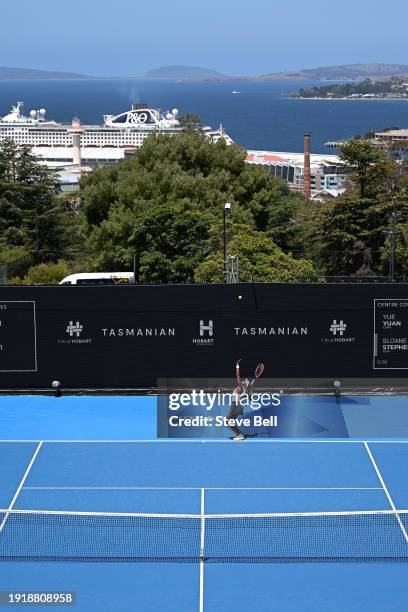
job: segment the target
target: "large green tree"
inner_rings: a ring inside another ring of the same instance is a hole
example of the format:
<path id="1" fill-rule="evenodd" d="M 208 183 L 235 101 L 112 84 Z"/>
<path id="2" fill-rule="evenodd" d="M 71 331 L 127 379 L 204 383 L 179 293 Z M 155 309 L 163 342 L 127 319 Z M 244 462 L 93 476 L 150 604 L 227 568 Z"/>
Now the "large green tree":
<path id="1" fill-rule="evenodd" d="M 386 187 L 388 181 L 393 172 L 393 162 L 385 150 L 373 146 L 372 141 L 361 139 L 352 139 L 343 145 L 340 150 L 340 157 L 345 166 L 348 177 L 358 188 L 360 198 L 377 197 Z"/>
<path id="2" fill-rule="evenodd" d="M 7 249 L 11 247 L 23 247 L 27 251 L 35 251 L 40 258 L 46 258 L 48 253 L 60 253 L 69 240 L 67 222 L 64 211 L 55 193 L 55 184 L 56 180 L 52 172 L 45 166 L 38 163 L 38 159 L 32 154 L 30 147 L 24 146 L 17 146 L 12 140 L 7 140 L 0 143 L 0 250 Z"/>
<path id="3" fill-rule="evenodd" d="M 137 282 L 192 282 L 195 268 L 202 260 L 206 253 L 206 244 L 212 219 L 208 213 L 191 209 L 186 203 L 175 203 L 164 206 L 156 206 L 138 216 L 136 223 L 132 212 L 121 207 L 114 209 L 108 220 L 102 223 L 98 230 L 98 246 L 94 262 L 96 267 L 102 269 L 126 269 L 135 257 Z"/>
<path id="4" fill-rule="evenodd" d="M 328 275 L 354 275 L 368 263 L 372 265 L 374 256 L 379 256 L 374 244 L 370 239 L 370 232 L 368 228 L 368 224 L 373 202 L 366 199 L 360 199 L 355 195 L 351 194 L 323 206 L 313 239 L 317 247 L 317 256 L 323 267 L 324 271 Z"/>
<path id="5" fill-rule="evenodd" d="M 298 240 L 299 228 L 294 219 L 299 200 L 281 181 L 272 177 L 266 168 L 247 165 L 245 151 L 236 145 L 229 146 L 222 140 L 216 143 L 211 142 L 202 134 L 188 132 L 173 137 L 159 136 L 148 139 L 132 158 L 111 169 L 98 170 L 81 180 L 81 194 L 88 245 L 97 253 L 95 267 L 131 267 L 134 253 L 139 281 L 187 282 L 193 280 L 197 266 L 213 252 L 222 250 L 223 220 L 224 204 L 230 201 L 233 211 L 227 221 L 229 232 L 234 233 L 234 227 L 242 226 L 249 231 L 267 232 L 269 241 L 273 241 L 277 248 L 289 249 Z"/>
<path id="6" fill-rule="evenodd" d="M 315 261 L 319 269 L 328 275 L 366 275 L 373 274 L 382 275 L 388 273 L 388 262 L 390 254 L 389 237 L 393 224 L 406 224 L 408 220 L 408 182 L 404 165 L 393 160 L 384 152 L 366 141 L 355 140 L 342 147 L 342 157 L 349 170 L 349 177 L 352 181 L 345 195 L 323 205 L 314 219 L 314 229 L 310 233 L 308 247 L 313 252 Z M 398 240 L 404 241 L 405 232 L 399 231 L 397 236 L 398 273 L 407 273 L 408 258 L 404 258 L 405 246 L 399 245 Z"/>
<path id="7" fill-rule="evenodd" d="M 271 239 L 266 233 L 248 229 L 241 226 L 233 236 L 228 245 L 230 253 L 238 257 L 239 279 L 245 281 L 278 282 L 301 282 L 316 281 L 317 277 L 311 261 L 304 259 L 295 259 L 289 254 L 284 253 Z M 197 268 L 195 274 L 195 280 L 199 282 L 220 282 L 224 280 L 223 269 L 223 251 L 214 251 Z"/>
<path id="8" fill-rule="evenodd" d="M 161 136 L 149 138 L 134 156 L 114 168 L 97 170 L 81 181 L 81 196 L 84 206 L 84 211 L 90 232 L 108 218 L 114 209 L 121 206 L 137 215 L 157 205 L 165 205 L 169 203 L 184 202 L 198 210 L 209 211 L 216 217 L 222 214 L 224 203 L 230 201 L 235 211 L 239 211 L 243 221 L 254 224 L 257 229 L 264 230 L 289 225 L 297 202 L 282 182 L 272 177 L 265 167 L 246 165 L 246 152 L 236 145 L 228 146 L 223 140 L 212 144 L 203 134 L 187 133 L 171 137 Z"/>

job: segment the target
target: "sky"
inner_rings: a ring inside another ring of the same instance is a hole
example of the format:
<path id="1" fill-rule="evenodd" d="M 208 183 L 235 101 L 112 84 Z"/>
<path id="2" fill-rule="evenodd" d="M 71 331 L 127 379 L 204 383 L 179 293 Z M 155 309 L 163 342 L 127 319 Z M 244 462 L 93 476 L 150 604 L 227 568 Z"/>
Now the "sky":
<path id="1" fill-rule="evenodd" d="M 213 69 L 229 75 L 254 75 L 312 67 L 354 63 L 408 63 L 407 30 L 408 0 L 279 0 L 111 0 L 41 0 L 37 2 L 30 0 L 0 0 L 0 66 L 19 67 L 77 72 L 98 76 L 142 76 L 150 69 L 172 64 L 193 65 Z"/>

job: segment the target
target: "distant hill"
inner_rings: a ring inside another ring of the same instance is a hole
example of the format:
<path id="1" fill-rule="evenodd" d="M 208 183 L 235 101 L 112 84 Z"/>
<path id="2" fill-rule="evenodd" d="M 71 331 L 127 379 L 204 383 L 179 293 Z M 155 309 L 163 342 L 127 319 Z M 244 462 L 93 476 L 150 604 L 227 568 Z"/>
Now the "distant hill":
<path id="1" fill-rule="evenodd" d="M 167 79 L 197 80 L 216 79 L 224 79 L 229 78 L 225 75 L 213 70 L 192 66 L 172 65 L 170 66 L 166 66 L 148 71 L 145 76 L 146 78 Z"/>
<path id="2" fill-rule="evenodd" d="M 368 78 L 375 79 L 379 79 L 396 75 L 403 75 L 408 74 L 408 65 L 372 63 L 374 64 L 354 64 L 306 69 L 294 72 L 287 72 L 275 73 L 264 75 L 258 78 L 265 80 L 280 80 L 284 79 L 291 80 L 362 80 Z"/>
<path id="3" fill-rule="evenodd" d="M 64 72 L 48 71 L 22 68 L 8 67 L 0 67 L 0 80 L 7 80 L 30 79 L 34 80 L 59 79 L 74 79 L 93 78 L 82 74 Z"/>
<path id="4" fill-rule="evenodd" d="M 210 69 L 194 66 L 174 65 L 166 66 L 151 70 L 146 73 L 144 78 L 153 79 L 173 79 L 202 81 L 209 80 L 219 81 L 238 80 L 258 81 L 271 80 L 302 80 L 315 81 L 322 80 L 355 81 L 368 79 L 379 80 L 398 75 L 408 75 L 408 65 L 372 63 L 374 64 L 354 64 L 306 69 L 290 72 L 282 72 L 250 77 L 246 76 L 232 77 Z M 78 73 L 38 70 L 26 68 L 6 67 L 0 67 L 0 80 L 29 79 L 33 80 L 70 79 L 88 79 L 94 77 Z"/>

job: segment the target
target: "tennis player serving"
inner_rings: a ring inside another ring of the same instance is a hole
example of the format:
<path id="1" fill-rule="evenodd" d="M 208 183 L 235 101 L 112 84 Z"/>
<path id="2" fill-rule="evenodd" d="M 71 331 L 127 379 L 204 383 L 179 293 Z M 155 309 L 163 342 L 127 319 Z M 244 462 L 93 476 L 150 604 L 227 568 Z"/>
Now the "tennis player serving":
<path id="1" fill-rule="evenodd" d="M 239 428 L 236 421 L 237 417 L 243 415 L 243 407 L 241 401 L 242 397 L 246 395 L 250 398 L 252 394 L 253 386 L 256 380 L 263 374 L 264 368 L 264 364 L 258 364 L 256 367 L 254 376 L 251 380 L 246 377 L 241 378 L 240 367 L 241 358 L 236 361 L 236 385 L 232 393 L 232 399 L 229 412 L 227 419 L 234 421 L 234 425 L 229 425 L 235 435 L 233 439 L 235 441 L 242 441 L 246 438 Z"/>

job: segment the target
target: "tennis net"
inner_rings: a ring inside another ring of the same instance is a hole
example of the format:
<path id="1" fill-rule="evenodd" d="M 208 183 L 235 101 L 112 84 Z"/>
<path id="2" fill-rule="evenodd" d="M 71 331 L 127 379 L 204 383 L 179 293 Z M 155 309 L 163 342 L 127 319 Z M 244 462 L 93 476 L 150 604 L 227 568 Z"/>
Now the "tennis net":
<path id="1" fill-rule="evenodd" d="M 183 562 L 268 562 L 272 563 L 315 562 L 408 562 L 408 510 L 347 512 L 220 515 L 93 513 L 25 510 L 0 510 L 0 560 L 42 561 Z"/>

